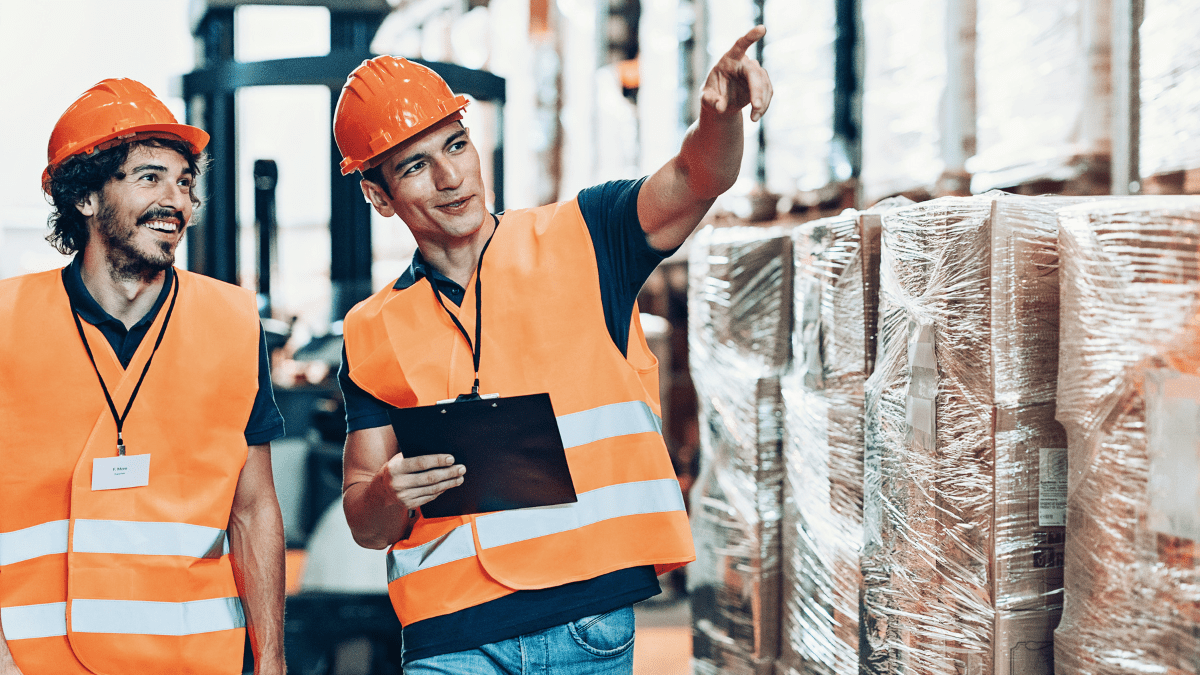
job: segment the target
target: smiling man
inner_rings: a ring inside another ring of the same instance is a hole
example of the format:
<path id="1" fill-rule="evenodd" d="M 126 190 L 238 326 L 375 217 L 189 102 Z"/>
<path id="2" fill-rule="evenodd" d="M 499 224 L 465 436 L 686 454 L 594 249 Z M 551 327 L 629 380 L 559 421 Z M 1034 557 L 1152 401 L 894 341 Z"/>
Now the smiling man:
<path id="1" fill-rule="evenodd" d="M 461 119 L 467 101 L 426 67 L 386 55 L 366 62 L 351 74 L 339 100 L 333 124 L 344 173 L 361 172 L 363 193 L 381 216 L 399 216 L 419 244 L 411 266 L 396 282 L 354 308 L 344 320 L 345 354 L 340 376 L 349 424 L 344 463 L 344 509 L 355 540 L 370 548 L 388 548 L 389 594 L 403 627 L 405 675 L 553 673 L 567 675 L 631 673 L 635 630 L 632 604 L 660 593 L 656 576 L 694 560 L 687 515 L 661 432 L 656 360 L 645 343 L 635 299 L 652 270 L 682 244 L 717 198 L 736 181 L 743 151 L 742 109 L 758 120 L 772 98 L 769 77 L 746 52 L 766 31 L 758 26 L 739 39 L 711 70 L 701 93 L 702 111 L 675 158 L 649 177 L 589 187 L 567 202 L 491 215 L 487 210 L 478 154 Z M 448 517 L 425 517 L 420 508 L 471 478 L 449 453 L 405 457 L 388 412 L 481 393 L 510 397 L 549 394 L 578 502 L 545 507 Z"/>
<path id="2" fill-rule="evenodd" d="M 0 281 L 0 544 L 0 675 L 84 673 L 241 673 L 247 627 L 254 647 L 256 673 L 283 673 L 283 526 L 272 480 L 269 442 L 283 435 L 282 419 L 275 405 L 254 297 L 246 290 L 173 268 L 176 250 L 199 203 L 194 190 L 207 133 L 179 123 L 147 87 L 129 79 L 104 80 L 83 94 L 60 118 L 50 138 L 43 186 L 52 203 L 50 243 L 75 258 L 63 269 Z"/>

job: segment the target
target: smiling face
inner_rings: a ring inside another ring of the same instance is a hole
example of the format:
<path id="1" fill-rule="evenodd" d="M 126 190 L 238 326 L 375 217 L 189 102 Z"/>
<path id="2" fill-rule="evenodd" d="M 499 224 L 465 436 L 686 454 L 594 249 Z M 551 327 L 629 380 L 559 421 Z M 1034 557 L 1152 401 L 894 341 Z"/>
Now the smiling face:
<path id="1" fill-rule="evenodd" d="M 420 244 L 424 242 L 450 248 L 461 242 L 469 242 L 488 219 L 479 156 L 469 137 L 469 131 L 452 117 L 399 146 L 379 165 L 387 191 L 367 180 L 362 181 L 364 193 L 380 214 L 386 217 L 397 215 L 404 221 Z"/>
<path id="2" fill-rule="evenodd" d="M 87 217 L 90 234 L 88 247 L 99 246 L 114 278 L 150 280 L 174 264 L 176 249 L 183 236 L 193 212 L 191 193 L 194 178 L 187 159 L 174 150 L 147 145 L 140 145 L 131 149 L 119 172 L 98 192 L 92 194 L 77 208 Z"/>

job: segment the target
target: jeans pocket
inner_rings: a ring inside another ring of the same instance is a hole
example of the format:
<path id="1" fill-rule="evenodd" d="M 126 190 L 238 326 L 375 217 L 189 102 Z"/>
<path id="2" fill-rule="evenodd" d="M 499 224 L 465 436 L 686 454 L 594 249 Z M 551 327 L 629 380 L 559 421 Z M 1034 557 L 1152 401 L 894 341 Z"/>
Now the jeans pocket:
<path id="1" fill-rule="evenodd" d="M 635 615 L 631 605 L 599 615 L 588 616 L 566 624 L 571 636 L 581 648 L 598 657 L 613 657 L 621 655 L 633 647 L 635 635 Z"/>

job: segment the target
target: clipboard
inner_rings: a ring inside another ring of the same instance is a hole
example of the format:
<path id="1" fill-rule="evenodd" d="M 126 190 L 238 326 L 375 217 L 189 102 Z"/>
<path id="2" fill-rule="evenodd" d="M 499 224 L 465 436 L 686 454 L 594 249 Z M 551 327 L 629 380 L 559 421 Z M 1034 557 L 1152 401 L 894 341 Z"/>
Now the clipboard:
<path id="1" fill-rule="evenodd" d="M 453 455 L 456 462 L 466 467 L 463 484 L 446 491 L 420 508 L 424 518 L 437 518 L 576 502 L 577 498 L 549 394 L 542 393 L 506 398 L 492 398 L 439 403 L 435 405 L 389 410 L 389 416 L 399 444 L 399 451 L 406 457 L 445 453 Z"/>

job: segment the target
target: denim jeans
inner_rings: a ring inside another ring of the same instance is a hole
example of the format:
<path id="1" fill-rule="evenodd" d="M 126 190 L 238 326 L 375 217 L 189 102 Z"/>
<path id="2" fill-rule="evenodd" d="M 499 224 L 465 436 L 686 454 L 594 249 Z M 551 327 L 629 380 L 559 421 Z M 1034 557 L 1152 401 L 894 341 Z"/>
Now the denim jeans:
<path id="1" fill-rule="evenodd" d="M 632 674 L 635 619 L 631 605 L 600 615 L 590 616 L 548 629 L 485 645 L 479 648 L 421 659 L 405 666 L 404 675 L 628 675 Z"/>

